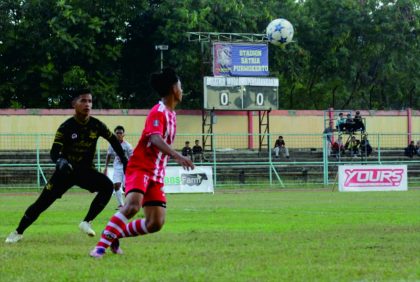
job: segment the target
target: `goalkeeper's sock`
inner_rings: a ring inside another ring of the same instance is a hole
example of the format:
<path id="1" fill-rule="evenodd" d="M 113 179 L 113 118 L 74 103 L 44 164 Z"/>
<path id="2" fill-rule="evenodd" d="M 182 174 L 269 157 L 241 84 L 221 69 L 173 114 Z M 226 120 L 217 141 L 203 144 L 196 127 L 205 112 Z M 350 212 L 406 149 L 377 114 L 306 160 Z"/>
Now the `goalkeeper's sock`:
<path id="1" fill-rule="evenodd" d="M 114 240 L 118 238 L 124 237 L 124 230 L 128 220 L 121 212 L 117 212 L 117 213 L 113 215 L 102 233 L 101 238 L 97 244 L 96 246 L 98 247 L 107 248 L 111 245 Z"/>

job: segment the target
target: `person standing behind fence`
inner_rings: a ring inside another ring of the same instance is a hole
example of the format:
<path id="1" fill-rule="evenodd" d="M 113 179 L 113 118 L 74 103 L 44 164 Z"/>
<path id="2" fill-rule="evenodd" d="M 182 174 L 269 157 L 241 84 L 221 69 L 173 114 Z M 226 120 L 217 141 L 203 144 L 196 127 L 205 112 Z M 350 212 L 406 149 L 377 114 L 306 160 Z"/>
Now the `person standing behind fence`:
<path id="1" fill-rule="evenodd" d="M 363 135 L 360 145 L 360 149 L 362 156 L 370 156 L 373 150 L 372 146 L 371 146 L 369 141 L 367 135 Z"/>
<path id="2" fill-rule="evenodd" d="M 346 119 L 343 114 L 344 113 L 339 113 L 338 117 L 336 121 L 336 129 L 341 132 L 342 131 L 343 131 L 345 126 L 346 120 Z"/>
<path id="3" fill-rule="evenodd" d="M 331 123 L 330 122 L 329 126 L 324 129 L 323 133 L 326 139 L 327 151 L 328 156 L 330 156 L 331 152 L 331 148 L 333 143 L 333 133 L 335 130 L 333 128 Z"/>
<path id="4" fill-rule="evenodd" d="M 277 140 L 275 142 L 274 149 L 275 157 L 277 158 L 279 157 L 279 153 L 281 152 L 284 158 L 284 155 L 288 160 L 289 156 L 289 151 L 285 144 L 285 142 L 283 138 L 283 136 L 279 136 Z"/>
<path id="5" fill-rule="evenodd" d="M 348 113 L 346 119 L 345 125 L 344 128 L 345 126 L 345 131 L 348 133 L 353 133 L 355 130 L 355 122 L 353 118 L 351 113 Z"/>
<path id="6" fill-rule="evenodd" d="M 418 140 L 415 147 L 416 149 L 417 155 L 420 156 L 420 140 Z"/>
<path id="7" fill-rule="evenodd" d="M 413 158 L 413 156 L 417 154 L 416 146 L 415 145 L 414 141 L 411 141 L 407 147 L 405 149 L 405 155 L 411 158 Z"/>
<path id="8" fill-rule="evenodd" d="M 333 143 L 332 148 L 332 155 L 339 159 L 344 151 L 345 151 L 345 147 L 342 140 L 342 136 L 339 136 L 335 142 Z"/>
<path id="9" fill-rule="evenodd" d="M 125 180 L 123 165 L 120 159 L 113 149 L 111 145 L 108 147 L 107 154 L 105 164 L 104 174 L 107 175 L 108 173 L 108 166 L 112 158 L 114 158 L 113 167 L 113 173 L 112 180 L 114 184 L 114 193 L 118 204 L 118 208 L 122 207 L 124 203 L 122 191 L 123 191 Z M 123 126 L 119 125 L 114 129 L 114 133 L 117 137 L 123 149 L 125 155 L 128 160 L 133 153 L 133 149 L 130 143 L 124 140 L 125 134 L 125 130 Z"/>
<path id="10" fill-rule="evenodd" d="M 56 165 L 55 171 L 38 198 L 25 212 L 16 230 L 9 234 L 5 243 L 15 243 L 21 240 L 24 232 L 39 216 L 43 212 L 49 207 L 69 189 L 75 185 L 96 194 L 85 217 L 79 226 L 80 230 L 90 236 L 95 236 L 95 232 L 91 226 L 91 222 L 105 207 L 108 203 L 112 195 L 113 189 L 113 184 L 109 178 L 95 169 L 93 162 L 98 138 L 103 137 L 111 144 L 125 167 L 127 163 L 127 159 L 121 146 L 116 136 L 109 130 L 105 124 L 90 115 L 92 104 L 92 95 L 89 89 L 86 89 L 75 92 L 73 97 L 72 104 L 75 111 L 74 116 L 68 119 L 58 128 L 50 153 L 51 159 Z"/>
<path id="11" fill-rule="evenodd" d="M 356 111 L 356 113 L 353 120 L 354 120 L 354 129 L 355 131 L 360 130 L 363 134 L 365 131 L 365 126 L 363 122 L 362 115 L 361 117 L 360 111 Z"/>
<path id="12" fill-rule="evenodd" d="M 199 140 L 195 140 L 195 144 L 192 149 L 194 158 L 193 156 L 194 161 L 202 162 L 204 159 L 203 153 L 203 149 L 199 144 Z"/>
<path id="13" fill-rule="evenodd" d="M 185 169 L 195 169 L 192 161 L 171 148 L 176 134 L 176 114 L 174 110 L 177 104 L 182 101 L 182 93 L 181 82 L 173 69 L 164 69 L 162 73 L 153 74 L 151 78 L 152 87 L 159 93 L 161 101 L 151 109 L 146 119 L 145 126 L 140 139 L 129 162 L 126 173 L 126 202 L 120 210 L 111 217 L 94 249 L 89 253 L 92 258 L 102 258 L 109 247 L 114 254 L 123 254 L 119 244 L 119 239 L 125 237 L 133 237 L 158 232 L 164 225 L 166 214 L 166 197 L 164 191 L 164 179 L 167 162 L 170 156 Z M 137 214 L 142 206 L 145 217 L 128 221 Z M 147 267 L 146 263 L 154 262 L 143 261 L 143 267 Z"/>

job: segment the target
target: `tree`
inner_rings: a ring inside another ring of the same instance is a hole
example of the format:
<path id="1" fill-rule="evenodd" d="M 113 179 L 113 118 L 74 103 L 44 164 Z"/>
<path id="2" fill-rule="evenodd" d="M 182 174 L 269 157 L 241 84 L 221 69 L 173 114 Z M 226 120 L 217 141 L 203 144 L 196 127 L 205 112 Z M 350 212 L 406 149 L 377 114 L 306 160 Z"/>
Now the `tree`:
<path id="1" fill-rule="evenodd" d="M 187 31 L 250 33 L 263 33 L 270 20 L 281 17 L 288 19 L 295 27 L 294 42 L 281 48 L 269 45 L 270 74 L 280 79 L 279 99 L 281 108 L 298 109 L 324 109 L 328 107 L 344 108 L 396 109 L 420 106 L 419 86 L 420 82 L 419 14 L 420 8 L 417 0 L 307 0 L 303 1 L 251 0 L 180 0 L 175 2 L 164 0 L 103 0 L 95 1 L 69 0 L 3 0 L 0 4 L 0 23 L 2 30 L 0 34 L 0 107 L 67 107 L 66 94 L 69 89 L 89 85 L 96 96 L 95 108 L 147 108 L 154 104 L 158 98 L 149 85 L 150 74 L 160 70 L 160 52 L 155 49 L 155 45 L 166 44 L 170 49 L 164 52 L 164 65 L 175 67 L 181 76 L 186 97 L 182 108 L 202 108 L 203 76 L 211 75 L 211 43 L 188 43 Z"/>

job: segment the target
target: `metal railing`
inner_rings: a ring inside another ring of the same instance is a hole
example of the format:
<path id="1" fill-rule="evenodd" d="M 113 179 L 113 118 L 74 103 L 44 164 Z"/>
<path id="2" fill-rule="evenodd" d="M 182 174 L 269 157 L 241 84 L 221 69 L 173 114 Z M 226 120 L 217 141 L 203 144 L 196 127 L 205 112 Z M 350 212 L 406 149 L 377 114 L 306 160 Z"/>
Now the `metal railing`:
<path id="1" fill-rule="evenodd" d="M 420 141 L 420 134 L 413 134 L 410 138 L 405 134 L 369 134 L 368 138 L 373 151 L 369 156 L 359 152 L 353 156 L 346 150 L 343 154 L 335 155 L 331 152 L 326 136 L 321 134 L 298 134 L 273 133 L 264 135 L 268 143 L 266 148 L 258 149 L 259 134 L 209 134 L 205 136 L 207 140 L 211 139 L 213 146 L 211 150 L 204 152 L 204 160 L 195 164 L 199 166 L 211 166 L 213 170 L 214 183 L 216 187 L 232 186 L 237 187 L 247 186 L 264 187 L 297 187 L 314 186 L 325 187 L 335 183 L 338 166 L 344 164 L 408 164 L 408 171 L 409 183 L 420 183 L 420 156 L 416 155 L 411 158 L 404 155 L 404 150 L 407 146 L 409 139 Z M 19 187 L 33 187 L 38 188 L 44 185 L 53 171 L 54 167 L 49 157 L 49 150 L 54 138 L 52 134 L 11 134 L 0 134 L 0 187 L 6 188 Z M 186 140 L 193 146 L 195 140 L 204 140 L 202 134 L 178 134 L 173 146 L 176 150 L 181 151 Z M 103 170 L 106 151 L 109 145 L 105 139 L 99 139 L 95 161 L 98 170 Z M 277 158 L 272 151 L 275 140 L 279 135 L 283 136 L 289 151 L 289 158 L 281 155 Z M 125 139 L 134 146 L 138 143 L 139 135 L 127 135 Z M 348 141 L 349 135 L 341 135 L 344 142 Z M 337 140 L 339 135 L 335 132 L 332 139 Z M 168 165 L 177 165 L 172 160 Z M 361 135 L 355 134 L 356 138 L 361 139 Z"/>

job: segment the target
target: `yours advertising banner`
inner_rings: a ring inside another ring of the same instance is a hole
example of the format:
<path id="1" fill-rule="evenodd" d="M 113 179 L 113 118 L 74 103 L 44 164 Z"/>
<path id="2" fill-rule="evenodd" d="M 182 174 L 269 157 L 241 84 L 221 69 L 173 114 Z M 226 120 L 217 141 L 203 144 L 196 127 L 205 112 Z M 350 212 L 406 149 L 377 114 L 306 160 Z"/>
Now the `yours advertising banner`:
<path id="1" fill-rule="evenodd" d="M 354 191 L 358 192 L 365 191 L 405 191 L 408 189 L 407 182 L 407 165 L 345 165 L 343 166 L 339 166 L 339 191 L 349 192 Z"/>

